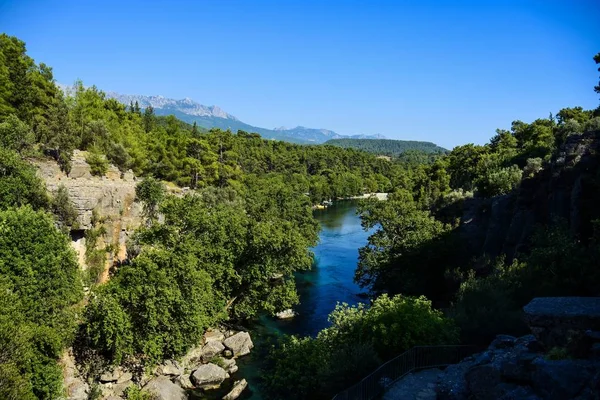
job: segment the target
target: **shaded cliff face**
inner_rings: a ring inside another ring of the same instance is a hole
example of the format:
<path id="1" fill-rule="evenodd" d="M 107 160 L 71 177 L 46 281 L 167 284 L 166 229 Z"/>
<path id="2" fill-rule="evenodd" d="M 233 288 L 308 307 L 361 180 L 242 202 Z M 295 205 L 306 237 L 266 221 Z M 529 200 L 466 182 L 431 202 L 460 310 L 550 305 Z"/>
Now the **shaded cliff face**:
<path id="1" fill-rule="evenodd" d="M 108 275 L 108 270 L 113 264 L 126 258 L 126 242 L 128 237 L 142 222 L 141 214 L 142 210 L 141 204 L 135 201 L 135 193 L 136 179 L 132 173 L 126 173 L 122 176 L 118 169 L 111 165 L 105 177 L 95 177 L 91 175 L 89 166 L 85 161 L 86 152 L 74 151 L 72 163 L 72 170 L 69 176 L 62 172 L 57 164 L 52 160 L 34 162 L 38 169 L 38 174 L 44 181 L 49 191 L 53 192 L 61 185 L 65 186 L 71 200 L 78 214 L 78 230 L 71 232 L 73 240 L 73 245 L 77 252 L 82 269 L 87 269 L 85 234 L 95 228 L 102 227 L 101 234 L 96 244 L 98 248 L 111 249 L 106 251 L 105 267 L 101 281 L 105 280 Z"/>
<path id="2" fill-rule="evenodd" d="M 532 177 L 523 180 L 519 188 L 513 193 L 488 199 L 470 199 L 466 201 L 459 231 L 465 242 L 470 253 L 476 255 L 486 255 L 494 257 L 504 253 L 510 261 L 517 253 L 527 251 L 530 238 L 537 226 L 555 223 L 565 223 L 576 238 L 584 241 L 593 234 L 592 220 L 600 218 L 600 160 L 598 156 L 600 149 L 600 130 L 579 135 L 569 136 L 557 155 L 553 159 L 549 167 L 545 168 Z"/>

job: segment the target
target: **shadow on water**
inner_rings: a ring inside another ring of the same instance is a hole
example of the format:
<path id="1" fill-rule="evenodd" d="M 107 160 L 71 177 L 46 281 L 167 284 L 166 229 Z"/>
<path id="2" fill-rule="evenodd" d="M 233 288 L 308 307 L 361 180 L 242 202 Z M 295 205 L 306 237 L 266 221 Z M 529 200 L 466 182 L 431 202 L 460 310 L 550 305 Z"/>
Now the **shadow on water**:
<path id="1" fill-rule="evenodd" d="M 238 359 L 239 371 L 233 375 L 224 389 L 225 393 L 217 395 L 223 396 L 235 380 L 246 379 L 250 385 L 240 399 L 265 400 L 259 391 L 261 347 L 265 348 L 269 339 L 283 334 L 303 336 L 314 336 L 321 330 L 329 325 L 327 317 L 338 301 L 354 305 L 365 298 L 361 289 L 353 280 L 358 258 L 358 249 L 366 244 L 370 232 L 365 232 L 360 225 L 360 219 L 356 213 L 357 201 L 341 201 L 324 210 L 315 210 L 314 215 L 321 225 L 320 242 L 313 250 L 315 256 L 312 270 L 296 274 L 296 281 L 301 303 L 294 308 L 298 315 L 290 320 L 280 321 L 264 315 L 249 326 L 256 346 L 255 351 L 248 356 Z"/>

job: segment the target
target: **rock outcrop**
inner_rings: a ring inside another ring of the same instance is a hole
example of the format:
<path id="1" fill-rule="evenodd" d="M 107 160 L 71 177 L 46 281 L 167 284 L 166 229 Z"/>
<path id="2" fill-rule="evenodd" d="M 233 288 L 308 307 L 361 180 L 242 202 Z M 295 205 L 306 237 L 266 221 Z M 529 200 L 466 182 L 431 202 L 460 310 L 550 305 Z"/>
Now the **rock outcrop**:
<path id="1" fill-rule="evenodd" d="M 92 176 L 88 165 L 85 160 L 87 152 L 75 150 L 72 160 L 72 169 L 68 176 L 61 171 L 57 163 L 51 160 L 33 162 L 38 170 L 38 175 L 45 183 L 48 190 L 53 193 L 60 185 L 65 187 L 77 213 L 77 229 L 72 232 L 73 245 L 78 254 L 80 264 L 83 270 L 87 268 L 85 261 L 85 231 L 94 228 L 94 219 L 101 220 L 105 231 L 97 245 L 104 247 L 109 246 L 114 250 L 106 253 L 105 271 L 101 280 L 107 279 L 108 270 L 113 264 L 126 258 L 126 248 L 128 236 L 142 223 L 142 205 L 135 201 L 135 188 L 137 181 L 133 174 L 129 172 L 123 174 L 115 167 L 111 165 L 106 175 L 102 177 Z"/>
<path id="2" fill-rule="evenodd" d="M 158 399 L 171 400 L 187 399 L 187 390 L 211 390 L 219 388 L 233 374 L 239 370 L 232 350 L 225 350 L 224 342 L 228 341 L 229 345 L 237 357 L 248 353 L 253 346 L 250 336 L 247 332 L 223 331 L 215 329 L 206 332 L 203 337 L 204 344 L 191 349 L 179 360 L 165 360 L 160 364 L 154 367 L 150 375 L 143 373 L 141 366 L 134 366 L 135 373 L 123 367 L 110 367 L 90 379 L 101 393 L 100 399 L 105 400 L 109 399 L 122 400 L 126 389 L 133 385 L 153 395 Z M 70 353 L 66 353 L 63 362 L 65 373 L 65 382 L 69 400 L 86 400 L 91 392 L 90 386 L 79 372 Z M 228 395 L 230 399 L 236 398 L 246 387 L 248 383 L 244 380 L 234 382 L 233 387 Z"/>
<path id="3" fill-rule="evenodd" d="M 545 168 L 532 177 L 524 179 L 517 190 L 511 194 L 499 196 L 489 199 L 474 198 L 465 200 L 460 231 L 466 245 L 465 252 L 477 256 L 484 254 L 494 257 L 504 253 L 510 261 L 518 252 L 527 251 L 532 233 L 537 225 L 547 225 L 559 220 L 566 223 L 575 237 L 589 237 L 593 230 L 592 217 L 598 214 L 595 205 L 600 202 L 598 191 L 594 188 L 596 171 L 600 168 L 600 131 L 570 136 L 551 162 L 549 168 Z"/>
<path id="4" fill-rule="evenodd" d="M 600 312 L 600 298 L 539 298 L 533 300 L 524 310 L 533 333 L 519 338 L 500 334 L 484 352 L 466 358 L 461 363 L 449 366 L 440 376 L 437 389 L 437 399 L 442 400 L 477 400 L 492 399 L 515 400 L 534 400 L 538 399 L 559 400 L 573 399 L 584 400 L 597 400 L 600 393 L 600 356 L 592 350 L 600 341 L 600 335 L 595 335 L 593 330 L 597 323 Z M 583 334 L 587 341 L 580 340 Z M 568 347 L 556 347 L 562 345 Z"/>

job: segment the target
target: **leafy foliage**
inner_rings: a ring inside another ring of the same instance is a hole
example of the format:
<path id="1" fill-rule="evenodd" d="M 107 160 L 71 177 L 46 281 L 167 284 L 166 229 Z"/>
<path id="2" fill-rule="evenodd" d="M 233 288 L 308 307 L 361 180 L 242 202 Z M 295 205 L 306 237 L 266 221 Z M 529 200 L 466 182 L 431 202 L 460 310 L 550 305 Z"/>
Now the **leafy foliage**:
<path id="1" fill-rule="evenodd" d="M 430 142 L 416 141 L 393 140 L 387 139 L 332 139 L 325 142 L 325 145 L 356 149 L 379 155 L 384 155 L 392 157 L 398 157 L 402 154 L 408 151 L 414 151 L 424 153 L 444 154 L 447 150 Z"/>
<path id="2" fill-rule="evenodd" d="M 76 304 L 82 299 L 82 288 L 74 253 L 69 244 L 68 238 L 55 228 L 53 219 L 46 213 L 25 207 L 0 211 L 0 315 L 0 393 L 2 398 L 15 399 L 55 399 L 62 391 L 62 373 L 56 362 L 63 347 L 74 337 Z"/>
<path id="3" fill-rule="evenodd" d="M 382 295 L 374 301 L 370 308 L 362 304 L 351 307 L 345 304 L 339 304 L 329 317 L 331 327 L 324 329 L 315 339 L 307 338 L 285 337 L 272 350 L 268 360 L 265 376 L 265 384 L 271 395 L 277 398 L 303 399 L 308 397 L 318 399 L 329 398 L 338 391 L 360 379 L 380 363 L 407 350 L 416 345 L 427 345 L 455 343 L 458 339 L 458 332 L 452 321 L 444 317 L 441 312 L 432 309 L 430 301 L 423 297 L 408 297 L 399 295 L 392 297 Z"/>

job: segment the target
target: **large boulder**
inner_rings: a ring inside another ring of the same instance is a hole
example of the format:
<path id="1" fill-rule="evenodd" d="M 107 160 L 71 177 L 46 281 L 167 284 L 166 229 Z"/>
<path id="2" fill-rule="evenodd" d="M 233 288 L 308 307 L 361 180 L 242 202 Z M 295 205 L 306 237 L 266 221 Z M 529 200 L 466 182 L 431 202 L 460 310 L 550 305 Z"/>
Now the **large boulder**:
<path id="1" fill-rule="evenodd" d="M 205 332 L 203 336 L 204 340 L 204 344 L 209 342 L 214 341 L 222 342 L 225 338 L 225 337 L 224 333 L 218 330 L 214 329 L 210 329 Z"/>
<path id="2" fill-rule="evenodd" d="M 218 388 L 225 379 L 229 378 L 229 374 L 222 368 L 214 364 L 210 363 L 210 364 L 201 365 L 191 374 L 190 379 L 193 384 L 197 387 L 205 389 Z"/>
<path id="3" fill-rule="evenodd" d="M 539 358 L 534 361 L 535 370 L 533 374 L 533 388 L 542 398 L 552 400 L 571 399 L 579 395 L 592 379 L 593 375 L 592 365 L 588 361 L 582 360 L 547 360 Z"/>
<path id="4" fill-rule="evenodd" d="M 185 391 L 178 385 L 173 383 L 168 377 L 164 376 L 159 376 L 152 379 L 145 385 L 143 389 L 153 395 L 156 400 L 187 400 L 187 395 Z"/>
<path id="5" fill-rule="evenodd" d="M 468 389 L 471 394 L 471 398 L 475 400 L 485 400 L 495 398 L 497 398 L 496 387 L 502 382 L 500 370 L 493 364 L 485 364 L 476 366 L 468 370 L 465 376 Z"/>
<path id="6" fill-rule="evenodd" d="M 201 358 L 203 362 L 207 363 L 216 356 L 220 354 L 226 347 L 219 341 L 213 340 L 210 341 L 202 347 L 202 354 Z"/>
<path id="7" fill-rule="evenodd" d="M 246 387 L 247 387 L 247 383 L 245 379 L 241 379 L 243 380 L 237 381 L 235 382 L 233 387 L 231 391 L 226 395 L 223 398 L 223 400 L 234 400 L 238 398 Z"/>
<path id="8" fill-rule="evenodd" d="M 156 367 L 155 374 L 158 375 L 178 376 L 184 373 L 184 368 L 180 366 L 178 362 L 173 360 L 166 360 L 164 363 Z"/>
<path id="9" fill-rule="evenodd" d="M 250 353 L 250 350 L 254 347 L 249 333 L 245 332 L 239 332 L 224 340 L 223 344 L 232 351 L 234 356 L 242 356 Z"/>
<path id="10" fill-rule="evenodd" d="M 557 346 L 564 347 L 571 344 L 573 337 L 588 330 L 600 331 L 600 297 L 548 297 L 534 299 L 524 307 L 525 319 L 532 332 L 547 349 Z"/>

